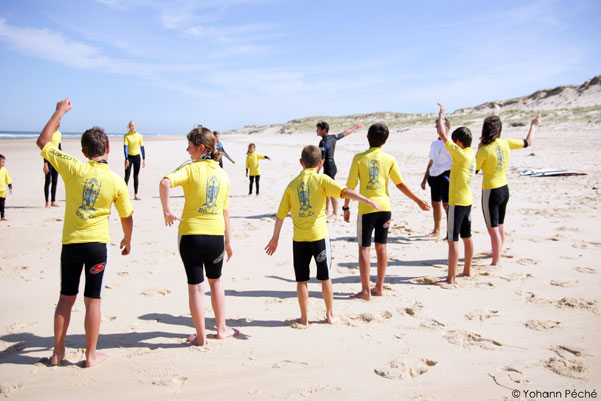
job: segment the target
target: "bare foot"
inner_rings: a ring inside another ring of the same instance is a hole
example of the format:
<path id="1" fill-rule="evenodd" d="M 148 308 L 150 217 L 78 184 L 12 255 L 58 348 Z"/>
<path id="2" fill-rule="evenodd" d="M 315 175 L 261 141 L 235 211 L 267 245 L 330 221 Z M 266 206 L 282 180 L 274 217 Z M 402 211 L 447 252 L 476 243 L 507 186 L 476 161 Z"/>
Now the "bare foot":
<path id="1" fill-rule="evenodd" d="M 46 202 L 45 205 L 46 208 L 49 208 L 50 207 L 50 203 L 48 202 Z"/>
<path id="2" fill-rule="evenodd" d="M 52 202 L 51 205 L 51 207 L 59 207 L 59 204 L 55 202 Z"/>
<path id="3" fill-rule="evenodd" d="M 370 294 L 373 296 L 384 296 L 383 291 L 382 289 L 378 289 L 374 287 L 370 290 Z"/>
<path id="4" fill-rule="evenodd" d="M 54 349 L 52 356 L 50 360 L 52 366 L 59 366 L 63 360 L 65 356 L 65 349 L 64 347 L 60 350 Z"/>
<path id="5" fill-rule="evenodd" d="M 309 322 L 308 318 L 302 319 L 304 318 L 298 318 L 293 321 L 293 325 L 296 324 L 296 325 L 307 326 L 307 327 L 309 326 Z"/>
<path id="6" fill-rule="evenodd" d="M 366 301 L 370 301 L 371 297 L 371 295 L 369 291 L 362 291 L 360 292 L 359 292 L 350 296 L 350 298 L 361 299 L 365 300 Z"/>
<path id="7" fill-rule="evenodd" d="M 326 319 L 328 324 L 334 325 L 334 324 L 338 323 L 339 320 L 338 316 L 337 316 L 332 313 L 328 313 L 330 314 L 326 314 Z"/>
<path id="8" fill-rule="evenodd" d="M 135 193 L 134 200 L 141 200 L 141 198 L 136 194 Z"/>
<path id="9" fill-rule="evenodd" d="M 442 280 L 444 281 L 440 281 L 433 283 L 432 284 L 439 287 L 444 289 L 448 289 L 455 288 L 455 282 L 449 282 L 446 280 Z"/>
<path id="10" fill-rule="evenodd" d="M 8 221 L 8 219 L 6 218 L 1 218 L 0 220 L 4 221 Z"/>
<path id="11" fill-rule="evenodd" d="M 90 367 L 95 367 L 107 358 L 107 355 L 101 352 L 95 352 L 95 355 L 92 357 L 88 357 L 86 360 L 85 366 L 89 368 Z"/>
<path id="12" fill-rule="evenodd" d="M 471 274 L 469 273 L 465 274 L 467 273 L 461 273 L 456 276 L 457 277 L 471 277 Z"/>
<path id="13" fill-rule="evenodd" d="M 224 339 L 229 337 L 236 336 L 240 334 L 240 332 L 239 330 L 235 328 L 231 328 L 226 326 L 226 329 L 223 331 L 218 331 L 217 336 L 218 339 Z"/>
<path id="14" fill-rule="evenodd" d="M 441 235 L 440 234 L 438 231 L 433 231 L 433 232 L 425 236 L 427 238 L 437 238 Z"/>
<path id="15" fill-rule="evenodd" d="M 197 346 L 205 346 L 206 344 L 206 338 L 202 341 L 198 341 L 198 338 L 196 333 L 191 335 L 190 335 L 187 340 L 189 342 Z"/>

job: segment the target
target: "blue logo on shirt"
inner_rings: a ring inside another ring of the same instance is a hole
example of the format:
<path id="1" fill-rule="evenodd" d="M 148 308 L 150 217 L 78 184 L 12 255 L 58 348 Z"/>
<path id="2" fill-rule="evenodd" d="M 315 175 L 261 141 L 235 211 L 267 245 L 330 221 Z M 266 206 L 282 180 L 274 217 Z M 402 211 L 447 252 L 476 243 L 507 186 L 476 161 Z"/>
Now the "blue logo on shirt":
<path id="1" fill-rule="evenodd" d="M 85 181 L 82 193 L 82 204 L 77 208 L 76 213 L 77 216 L 85 220 L 91 219 L 95 217 L 94 213 L 95 211 L 95 203 L 100 193 L 101 185 L 96 178 L 89 178 Z"/>
<path id="2" fill-rule="evenodd" d="M 218 212 L 211 209 L 217 208 L 217 198 L 219 193 L 220 187 L 220 182 L 217 177 L 218 176 L 212 175 L 207 181 L 206 187 L 205 202 L 199 210 L 200 213 L 209 214 L 215 214 Z"/>
<path id="3" fill-rule="evenodd" d="M 310 204 L 310 193 L 309 188 L 306 182 L 302 181 L 297 185 L 297 191 L 300 208 L 299 213 L 299 217 L 308 217 L 313 215 L 312 207 Z"/>
<path id="4" fill-rule="evenodd" d="M 366 189 L 371 190 L 376 190 L 380 188 L 379 181 L 379 169 L 380 171 L 379 161 L 376 159 L 371 159 L 368 164 L 369 180 L 366 186 Z"/>
<path id="5" fill-rule="evenodd" d="M 497 157 L 497 161 L 496 170 L 503 170 L 505 162 L 504 159 L 504 155 L 501 147 L 499 146 L 497 146 L 496 151 Z"/>

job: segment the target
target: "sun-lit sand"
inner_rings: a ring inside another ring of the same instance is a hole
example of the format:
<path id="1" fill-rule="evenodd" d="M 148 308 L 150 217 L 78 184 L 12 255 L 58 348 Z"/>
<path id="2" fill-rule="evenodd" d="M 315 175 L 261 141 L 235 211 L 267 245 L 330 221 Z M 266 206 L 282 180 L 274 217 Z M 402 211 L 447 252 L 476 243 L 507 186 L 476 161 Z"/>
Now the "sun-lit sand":
<path id="1" fill-rule="evenodd" d="M 7 197 L 7 221 L 0 224 L 0 394 L 12 400 L 60 399 L 64 400 L 149 399 L 285 400 L 510 400 L 514 389 L 535 391 L 599 390 L 601 372 L 601 239 L 599 235 L 601 180 L 599 123 L 548 121 L 543 119 L 533 148 L 512 151 L 508 177 L 511 196 L 506 224 L 506 245 L 500 267 L 489 267 L 490 259 L 476 257 L 470 278 L 458 278 L 456 288 L 443 289 L 430 284 L 446 276 L 447 242 L 425 237 L 432 229 L 432 217 L 391 186 L 393 218 L 389 236 L 389 265 L 385 296 L 367 302 L 348 298 L 360 289 L 354 223 L 344 223 L 341 217 L 329 219 L 335 304 L 341 322 L 333 326 L 326 324 L 320 284 L 313 278 L 310 284 L 310 327 L 293 324 L 299 315 L 292 263 L 292 221 L 286 218 L 278 250 L 271 258 L 263 251 L 272 234 L 276 210 L 286 184 L 300 172 L 299 157 L 303 145 L 319 143 L 312 129 L 285 136 L 272 129 L 262 133 L 222 135 L 224 146 L 237 163 L 223 162 L 232 182 L 230 203 L 234 256 L 224 267 L 228 324 L 239 329 L 242 335 L 218 341 L 207 294 L 208 346 L 196 348 L 185 341 L 194 330 L 188 308 L 185 273 L 176 248 L 177 228 L 164 226 L 158 194 L 159 180 L 187 158 L 185 137 L 146 139 L 147 167 L 141 171 L 140 201 L 133 202 L 135 227 L 131 255 L 124 257 L 117 251 L 121 233 L 117 212 L 111 214 L 111 242 L 98 347 L 108 358 L 94 369 L 81 368 L 84 358 L 83 299 L 79 298 L 72 317 L 64 365 L 49 367 L 53 341 L 52 317 L 59 290 L 59 256 L 64 204 L 64 184 L 59 182 L 58 208 L 44 208 L 42 160 L 33 141 L 2 141 L 0 145 L 13 180 L 14 194 Z M 436 136 L 432 121 L 393 130 L 383 149 L 397 158 L 405 182 L 419 197 L 430 198 L 419 186 L 427 161 L 429 145 Z M 345 183 L 352 155 L 367 148 L 366 126 L 337 144 L 338 182 Z M 247 196 L 248 182 L 244 175 L 245 152 L 250 141 L 273 160 L 261 162 L 261 196 Z M 480 204 L 481 175 L 477 175 L 473 187 L 472 229 L 476 255 L 491 251 Z M 581 171 L 588 175 L 567 177 L 519 177 L 520 170 L 535 168 L 559 168 Z M 120 141 L 115 137 L 109 162 L 113 170 L 122 174 L 123 158 Z M 528 127 L 504 125 L 503 137 L 525 138 Z M 65 141 L 62 149 L 83 159 L 78 141 Z M 467 122 L 477 146 L 482 119 Z M 174 190 L 173 210 L 182 210 L 183 192 Z M 356 217 L 356 203 L 352 203 L 352 222 Z M 372 273 L 375 277 L 375 255 L 372 251 Z M 530 111 L 524 111 L 524 121 L 530 121 Z"/>

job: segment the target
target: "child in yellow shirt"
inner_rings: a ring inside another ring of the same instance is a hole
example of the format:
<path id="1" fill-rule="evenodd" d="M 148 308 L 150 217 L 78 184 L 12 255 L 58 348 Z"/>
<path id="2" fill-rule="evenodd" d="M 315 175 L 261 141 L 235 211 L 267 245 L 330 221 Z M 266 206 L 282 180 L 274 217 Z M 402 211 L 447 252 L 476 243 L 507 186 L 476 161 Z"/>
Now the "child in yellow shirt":
<path id="1" fill-rule="evenodd" d="M 246 162 L 246 176 L 250 178 L 249 188 L 249 192 L 248 196 L 252 194 L 253 182 L 256 182 L 256 195 L 259 195 L 259 191 L 260 169 L 258 159 L 265 159 L 270 160 L 269 156 L 259 154 L 255 152 L 256 147 L 254 143 L 250 143 L 248 147 Z"/>
<path id="2" fill-rule="evenodd" d="M 6 187 L 8 186 L 10 194 L 14 193 L 13 192 L 12 187 L 12 182 L 7 170 L 4 166 L 6 161 L 5 156 L 0 154 L 0 217 L 3 221 L 7 220 L 5 217 L 5 209 Z"/>

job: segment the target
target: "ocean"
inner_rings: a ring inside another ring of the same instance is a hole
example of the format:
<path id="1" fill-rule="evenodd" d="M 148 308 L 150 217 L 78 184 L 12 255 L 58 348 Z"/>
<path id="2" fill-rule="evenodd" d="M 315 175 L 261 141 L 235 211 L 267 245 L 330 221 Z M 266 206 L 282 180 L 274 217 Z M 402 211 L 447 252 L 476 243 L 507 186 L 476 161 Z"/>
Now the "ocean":
<path id="1" fill-rule="evenodd" d="M 0 131 L 0 140 L 28 139 L 37 139 L 40 133 L 39 131 Z M 80 139 L 82 132 L 73 133 L 71 132 L 62 132 L 62 139 Z M 125 133 L 106 133 L 111 138 L 120 137 L 122 138 Z M 161 136 L 167 136 L 169 135 L 150 134 L 144 133 L 143 135 L 144 137 Z"/>

